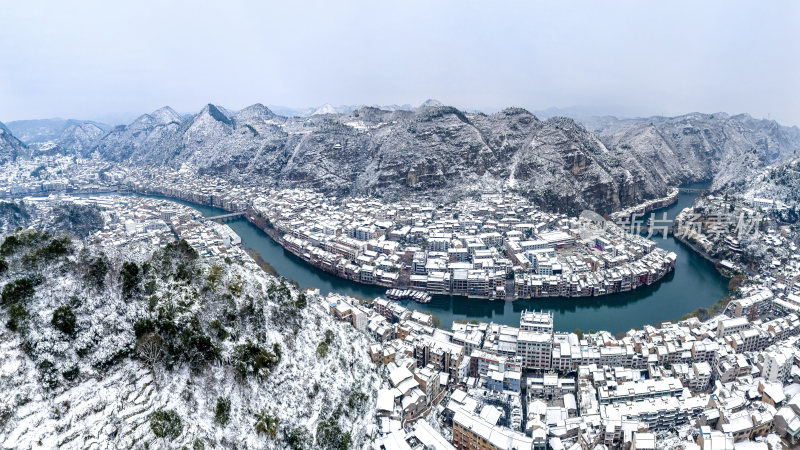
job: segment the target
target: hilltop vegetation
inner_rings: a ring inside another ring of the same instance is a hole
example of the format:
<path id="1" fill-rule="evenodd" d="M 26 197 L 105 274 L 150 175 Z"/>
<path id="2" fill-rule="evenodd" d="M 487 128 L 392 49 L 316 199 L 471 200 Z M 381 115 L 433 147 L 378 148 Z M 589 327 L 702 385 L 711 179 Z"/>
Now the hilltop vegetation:
<path id="1" fill-rule="evenodd" d="M 22 201 L 12 202 L 0 201 L 0 233 L 13 230 L 17 227 L 25 227 L 30 223 L 31 215 L 26 205 Z"/>
<path id="2" fill-rule="evenodd" d="M 6 236 L 0 245 L 0 281 L 2 296 L 0 343 L 0 377 L 5 385 L 0 397 L 0 443 L 24 447 L 35 445 L 79 447 L 109 441 L 124 447 L 162 446 L 244 446 L 252 448 L 345 448 L 366 439 L 366 424 L 372 420 L 371 401 L 352 407 L 347 398 L 372 398 L 379 379 L 366 352 L 366 337 L 344 324 L 335 322 L 320 308 L 321 298 L 301 293 L 283 281 L 263 274 L 255 264 L 213 263 L 202 258 L 185 241 L 173 242 L 146 255 L 106 253 L 68 233 L 25 230 Z M 319 342 L 327 342 L 328 354 L 317 355 Z M 89 394 L 101 390 L 103 395 Z"/>
<path id="3" fill-rule="evenodd" d="M 99 209 L 95 206 L 77 204 L 73 203 L 65 203 L 55 207 L 52 213 L 52 218 L 49 224 L 48 229 L 67 231 L 82 238 L 86 237 L 103 226 L 104 221 Z"/>

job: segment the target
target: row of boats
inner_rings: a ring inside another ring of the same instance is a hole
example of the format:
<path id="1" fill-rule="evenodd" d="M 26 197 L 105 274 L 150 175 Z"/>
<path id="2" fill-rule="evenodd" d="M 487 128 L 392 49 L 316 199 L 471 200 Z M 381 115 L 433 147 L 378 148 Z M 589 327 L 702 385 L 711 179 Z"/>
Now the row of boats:
<path id="1" fill-rule="evenodd" d="M 427 303 L 431 301 L 431 295 L 427 293 L 419 291 L 408 289 L 405 290 L 401 289 L 389 289 L 386 293 L 386 297 L 393 300 L 406 300 L 410 299 L 420 303 Z"/>

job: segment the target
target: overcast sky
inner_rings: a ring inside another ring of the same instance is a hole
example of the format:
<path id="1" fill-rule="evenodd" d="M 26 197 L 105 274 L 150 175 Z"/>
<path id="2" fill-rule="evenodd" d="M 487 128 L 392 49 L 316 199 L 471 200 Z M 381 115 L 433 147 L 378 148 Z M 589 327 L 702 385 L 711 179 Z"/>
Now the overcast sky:
<path id="1" fill-rule="evenodd" d="M 82 2 L 21 0 L 2 2 L 0 34 L 0 121 L 51 117 L 107 119 L 127 118 L 168 104 L 180 112 L 194 112 L 210 101 L 235 110 L 254 103 L 303 107 L 329 104 L 418 104 L 430 97 L 461 108 L 493 111 L 510 105 L 533 110 L 579 106 L 615 115 L 675 115 L 695 111 L 741 113 L 800 125 L 800 2 L 675 1 L 641 2 L 557 1 L 546 3 L 520 3 L 446 1 L 398 2 L 298 2 L 173 1 Z"/>

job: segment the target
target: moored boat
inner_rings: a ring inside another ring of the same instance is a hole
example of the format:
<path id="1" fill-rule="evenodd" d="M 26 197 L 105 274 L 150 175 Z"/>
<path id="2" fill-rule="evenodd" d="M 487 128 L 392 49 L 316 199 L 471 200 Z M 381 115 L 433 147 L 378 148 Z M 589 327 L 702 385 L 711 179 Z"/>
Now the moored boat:
<path id="1" fill-rule="evenodd" d="M 396 288 L 387 290 L 386 297 L 393 300 L 412 300 L 421 303 L 426 303 L 430 302 L 432 298 L 430 294 L 420 291 L 413 290 L 407 289 L 405 290 L 397 289 Z"/>

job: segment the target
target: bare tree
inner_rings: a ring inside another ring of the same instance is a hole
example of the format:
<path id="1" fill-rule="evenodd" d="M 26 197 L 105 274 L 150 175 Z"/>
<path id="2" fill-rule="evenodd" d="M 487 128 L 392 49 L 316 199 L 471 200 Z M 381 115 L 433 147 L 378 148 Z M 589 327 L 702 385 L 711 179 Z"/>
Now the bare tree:
<path id="1" fill-rule="evenodd" d="M 138 339 L 135 350 L 139 358 L 150 367 L 154 383 L 158 388 L 157 375 L 156 371 L 159 363 L 162 359 L 163 353 L 164 342 L 161 336 L 156 333 L 147 333 Z"/>

